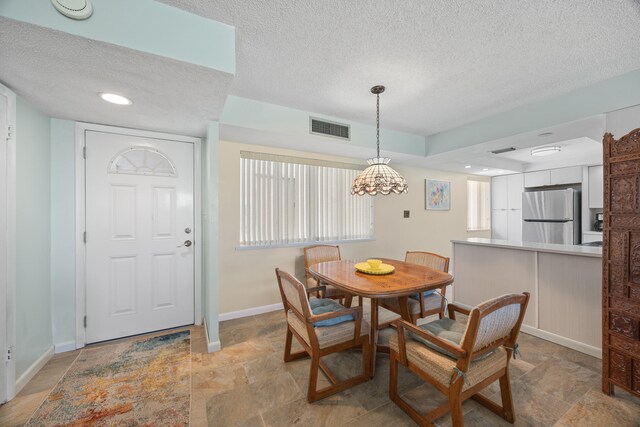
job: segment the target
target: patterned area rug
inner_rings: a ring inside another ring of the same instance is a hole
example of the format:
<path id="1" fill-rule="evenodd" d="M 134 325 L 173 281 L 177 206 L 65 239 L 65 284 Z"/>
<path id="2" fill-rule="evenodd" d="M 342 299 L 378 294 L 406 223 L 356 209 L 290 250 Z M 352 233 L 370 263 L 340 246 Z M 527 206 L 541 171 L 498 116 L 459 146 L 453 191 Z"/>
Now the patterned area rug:
<path id="1" fill-rule="evenodd" d="M 191 362 L 190 331 L 184 331 L 138 341 L 110 344 L 82 351 L 59 383 L 29 421 L 26 426 L 181 426 L 189 424 L 191 389 Z"/>

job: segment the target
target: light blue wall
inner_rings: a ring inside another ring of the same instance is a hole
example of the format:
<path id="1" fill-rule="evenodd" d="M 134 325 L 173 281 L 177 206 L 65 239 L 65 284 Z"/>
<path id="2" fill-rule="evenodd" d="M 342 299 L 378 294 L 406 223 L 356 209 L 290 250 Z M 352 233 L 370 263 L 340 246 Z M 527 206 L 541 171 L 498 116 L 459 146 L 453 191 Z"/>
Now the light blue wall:
<path id="1" fill-rule="evenodd" d="M 640 69 L 632 72 L 572 91 L 557 97 L 539 102 L 526 105 L 470 124 L 437 134 L 431 135 L 426 138 L 427 148 L 427 155 L 433 155 L 497 139 L 564 123 L 599 114 L 640 104 Z"/>
<path id="2" fill-rule="evenodd" d="M 30 106 L 18 96 L 16 111 L 16 207 L 17 220 L 16 235 L 17 240 L 16 291 L 16 377 L 18 378 L 41 356 L 52 346 L 50 270 L 50 175 L 51 154 L 50 145 L 50 119 Z"/>
<path id="3" fill-rule="evenodd" d="M 51 178 L 50 182 L 51 194 L 51 284 L 53 340 L 56 345 L 66 344 L 75 345 L 75 163 L 75 122 L 66 120 L 51 119 Z"/>
<path id="4" fill-rule="evenodd" d="M 209 122 L 206 138 L 203 145 L 202 155 L 203 159 L 202 176 L 203 180 L 202 187 L 203 203 L 202 201 L 203 215 L 203 308 L 210 344 L 219 345 L 219 327 L 218 323 L 219 309 L 219 199 L 218 195 L 219 181 L 219 122 Z"/>
<path id="5" fill-rule="evenodd" d="M 292 135 L 309 136 L 309 116 L 340 122 L 348 122 L 343 119 L 312 113 L 302 110 L 295 109 L 235 96 L 228 96 L 220 120 L 221 124 L 259 130 L 266 132 L 274 132 Z M 381 129 L 381 137 L 384 141 L 384 150 L 421 156 L 425 154 L 425 141 L 424 136 L 386 129 Z M 351 139 L 348 145 L 354 145 L 374 148 L 376 143 L 376 127 L 357 123 L 351 123 Z"/>
<path id="6" fill-rule="evenodd" d="M 49 0 L 2 0 L 0 4 L 0 15 L 13 19 L 61 31 L 80 36 L 203 66 L 229 73 L 235 73 L 235 27 L 204 18 L 153 0 L 93 0 L 94 13 L 88 20 L 78 21 L 67 18 L 57 12 Z"/>

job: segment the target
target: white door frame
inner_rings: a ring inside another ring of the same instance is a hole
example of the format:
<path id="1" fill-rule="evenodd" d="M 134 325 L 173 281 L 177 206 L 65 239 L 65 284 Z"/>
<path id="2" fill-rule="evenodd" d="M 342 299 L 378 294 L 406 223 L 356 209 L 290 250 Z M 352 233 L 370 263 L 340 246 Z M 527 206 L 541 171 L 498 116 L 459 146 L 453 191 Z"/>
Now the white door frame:
<path id="1" fill-rule="evenodd" d="M 0 226 L 0 245 L 3 245 L 1 253 L 5 254 L 0 261 L 0 316 L 4 317 L 0 323 L 0 327 L 5 328 L 6 342 L 0 342 L 1 359 L 0 366 L 6 381 L 6 389 L 0 394 L 9 402 L 15 395 L 15 376 L 16 314 L 16 302 L 15 298 L 16 288 L 16 94 L 0 83 L 0 93 L 7 98 L 8 134 L 6 142 L 1 142 L 6 150 L 6 162 L 0 165 L 0 185 L 6 188 L 6 198 L 0 201 L 0 206 L 6 208 L 6 226 Z M 10 351 L 11 357 L 7 358 Z"/>
<path id="2" fill-rule="evenodd" d="M 86 224 L 86 184 L 84 150 L 87 131 L 94 131 L 131 136 L 143 137 L 190 143 L 194 144 L 194 214 L 195 218 L 194 245 L 194 324 L 200 325 L 202 320 L 202 230 L 201 191 L 201 139 L 198 138 L 148 131 L 77 122 L 76 127 L 75 161 L 76 169 L 76 222 L 75 226 L 76 234 L 76 348 L 83 348 L 86 343 L 86 333 L 84 323 L 86 312 L 86 247 L 84 241 L 84 235 Z"/>

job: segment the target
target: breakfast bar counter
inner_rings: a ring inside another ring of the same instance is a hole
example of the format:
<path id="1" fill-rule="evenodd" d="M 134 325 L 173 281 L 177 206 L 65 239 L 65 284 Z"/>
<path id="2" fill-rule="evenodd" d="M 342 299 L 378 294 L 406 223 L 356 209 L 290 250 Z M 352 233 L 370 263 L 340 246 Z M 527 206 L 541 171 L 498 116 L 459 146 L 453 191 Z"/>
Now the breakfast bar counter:
<path id="1" fill-rule="evenodd" d="M 513 242 L 502 240 L 473 238 L 465 240 L 453 240 L 452 270 L 455 276 L 453 291 L 454 301 L 469 306 L 473 306 L 502 294 L 528 292 L 531 296 L 521 331 L 597 357 L 601 357 L 602 321 L 601 248 L 597 247 Z"/>

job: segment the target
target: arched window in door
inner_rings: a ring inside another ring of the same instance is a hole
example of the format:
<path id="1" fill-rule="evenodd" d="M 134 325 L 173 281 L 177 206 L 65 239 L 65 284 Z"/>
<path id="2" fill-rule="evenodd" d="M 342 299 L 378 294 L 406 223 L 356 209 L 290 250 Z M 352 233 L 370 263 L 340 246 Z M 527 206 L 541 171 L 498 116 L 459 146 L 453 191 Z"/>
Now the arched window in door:
<path id="1" fill-rule="evenodd" d="M 172 177 L 177 177 L 177 172 L 175 166 L 171 160 L 166 155 L 151 147 L 143 146 L 134 146 L 120 152 L 110 161 L 108 171 L 109 173 Z"/>

